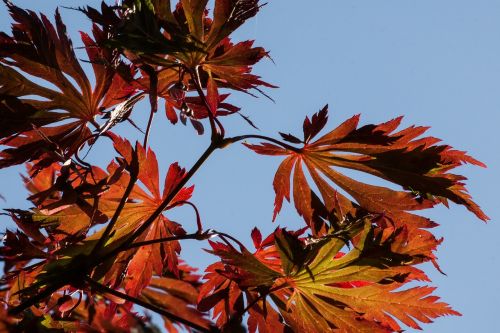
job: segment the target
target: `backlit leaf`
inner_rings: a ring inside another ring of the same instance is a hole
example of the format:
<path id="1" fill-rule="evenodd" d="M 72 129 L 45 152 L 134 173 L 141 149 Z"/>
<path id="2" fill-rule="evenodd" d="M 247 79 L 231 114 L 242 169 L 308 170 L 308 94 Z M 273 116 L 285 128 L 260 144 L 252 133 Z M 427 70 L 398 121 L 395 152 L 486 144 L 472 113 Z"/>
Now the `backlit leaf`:
<path id="1" fill-rule="evenodd" d="M 39 160 L 34 166 L 35 171 L 44 168 L 56 161 L 65 162 L 91 133 L 88 124 L 97 126 L 94 117 L 99 114 L 101 109 L 117 104 L 130 93 L 132 88 L 109 66 L 105 66 L 105 62 L 112 63 L 111 54 L 100 54 L 98 59 L 96 51 L 89 49 L 88 53 L 96 79 L 96 87 L 92 89 L 90 82 L 79 63 L 58 11 L 55 15 L 55 26 L 43 15 L 37 16 L 34 12 L 21 9 L 7 1 L 8 8 L 15 23 L 12 27 L 12 37 L 2 32 L 0 37 L 0 115 L 10 122 L 0 128 L 0 144 L 11 147 L 3 150 L 0 154 L 0 167 L 5 167 L 29 161 Z M 26 73 L 54 86 L 50 88 L 31 81 Z M 91 48 L 93 43 L 88 35 L 82 34 L 83 41 L 87 47 Z M 95 27 L 93 36 L 98 39 L 103 37 L 102 33 Z M 66 124 L 58 124 L 64 120 Z"/>
<path id="2" fill-rule="evenodd" d="M 295 332 L 333 332 L 337 330 L 348 332 L 394 332 L 402 330 L 395 318 L 411 328 L 421 328 L 417 322 L 429 323 L 436 317 L 447 315 L 461 315 L 446 304 L 438 301 L 438 297 L 430 295 L 435 289 L 427 286 L 398 290 L 408 282 L 414 280 L 428 281 L 427 277 L 419 270 L 401 261 L 395 260 L 397 256 L 374 236 L 374 228 L 370 220 L 365 220 L 363 229 L 355 238 L 355 247 L 346 254 L 339 251 L 346 245 L 343 240 L 333 237 L 326 237 L 311 245 L 307 245 L 299 238 L 291 234 L 275 233 L 275 245 L 279 250 L 282 267 L 280 277 L 273 273 L 268 274 L 271 280 L 251 279 L 252 273 L 258 265 L 251 262 L 257 259 L 262 267 L 266 266 L 265 261 L 259 260 L 260 248 L 254 255 L 256 259 L 250 259 L 244 248 L 237 252 L 234 248 L 214 244 L 214 253 L 221 257 L 225 267 L 219 266 L 218 276 L 211 272 L 205 276 L 211 286 L 236 283 L 243 293 L 255 292 L 272 300 L 285 322 Z M 252 327 L 265 321 L 261 302 L 253 311 Z M 245 257 L 249 260 L 234 259 Z M 383 258 L 394 258 L 387 261 Z M 259 268 L 263 273 L 265 268 Z M 212 296 L 217 294 L 215 289 Z M 285 239 L 281 235 L 288 235 Z M 278 325 L 277 329 L 284 329 Z"/>
<path id="3" fill-rule="evenodd" d="M 290 200 L 290 179 L 293 170 L 293 199 L 298 212 L 310 227 L 313 223 L 313 218 L 311 190 L 306 176 L 302 169 L 302 165 L 306 166 L 315 185 L 320 191 L 324 204 L 330 212 L 337 206 L 344 207 L 343 216 L 337 216 L 338 221 L 343 221 L 348 212 L 349 199 L 329 185 L 329 181 L 335 184 L 354 199 L 356 205 L 371 213 L 382 214 L 388 217 L 399 226 L 408 225 L 414 228 L 426 228 L 434 226 L 434 222 L 409 212 L 432 207 L 438 203 L 448 200 L 463 205 L 483 220 L 489 219 L 472 200 L 466 191 L 463 183 L 464 177 L 448 173 L 449 170 L 465 163 L 485 166 L 466 154 L 444 145 L 435 145 L 438 140 L 431 137 L 418 138 L 427 128 L 414 126 L 395 132 L 401 121 L 401 117 L 378 125 L 367 125 L 357 128 L 358 116 L 354 116 L 317 140 L 312 141 L 326 123 L 327 111 L 325 106 L 320 112 L 304 122 L 304 146 L 295 150 L 287 149 L 268 143 L 257 145 L 245 144 L 259 154 L 270 155 L 289 155 L 278 168 L 273 185 L 276 193 L 274 218 L 280 210 L 284 199 Z M 368 173 L 401 186 L 406 191 L 394 190 L 384 186 L 372 185 L 356 180 L 340 172 L 338 168 L 347 168 Z"/>

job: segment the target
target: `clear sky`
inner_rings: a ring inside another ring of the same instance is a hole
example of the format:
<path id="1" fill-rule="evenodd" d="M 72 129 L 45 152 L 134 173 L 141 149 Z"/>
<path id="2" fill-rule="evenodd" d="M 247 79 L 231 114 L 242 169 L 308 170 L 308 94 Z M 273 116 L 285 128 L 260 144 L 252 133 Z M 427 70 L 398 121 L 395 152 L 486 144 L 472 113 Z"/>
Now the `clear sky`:
<path id="1" fill-rule="evenodd" d="M 405 114 L 404 124 L 431 125 L 430 134 L 459 149 L 465 150 L 488 165 L 488 169 L 466 166 L 457 170 L 469 178 L 468 187 L 474 198 L 491 218 L 490 224 L 484 224 L 463 208 L 454 205 L 425 212 L 441 225 L 435 232 L 445 239 L 437 254 L 445 276 L 426 266 L 439 295 L 461 313 L 463 317 L 438 318 L 434 324 L 424 326 L 425 332 L 500 332 L 498 317 L 500 298 L 499 220 L 500 156 L 498 131 L 500 103 L 500 1 L 496 0 L 353 0 L 332 0 L 298 1 L 270 0 L 258 16 L 249 22 L 235 38 L 252 39 L 269 50 L 275 63 L 265 61 L 256 67 L 256 73 L 281 88 L 269 91 L 277 103 L 235 94 L 231 100 L 259 126 L 261 134 L 274 135 L 279 131 L 300 133 L 303 117 L 317 111 L 327 102 L 330 106 L 330 128 L 354 114 L 362 113 L 362 123 L 380 122 Z M 200 209 L 205 226 L 231 233 L 250 245 L 249 232 L 256 225 L 266 234 L 274 229 L 277 225 L 296 227 L 300 222 L 292 206 L 287 205 L 275 224 L 271 223 L 273 200 L 272 180 L 280 158 L 259 157 L 238 144 L 213 155 L 193 179 L 196 185 L 194 201 Z M 192 128 L 179 125 L 171 126 L 161 114 L 153 128 L 151 144 L 156 150 L 164 173 L 171 162 L 177 161 L 188 168 L 208 144 L 209 137 L 198 137 Z M 0 207 L 26 207 L 25 195 L 18 176 L 21 168 L 0 171 L 0 192 L 8 201 L 0 203 Z M 15 4 L 43 11 L 51 16 L 57 3 L 67 6 L 98 5 L 98 1 L 19 1 Z M 81 14 L 62 9 L 62 14 L 76 46 L 81 46 L 76 30 L 88 30 L 89 23 Z M 194 265 L 203 266 L 215 258 L 200 252 L 198 243 L 183 243 L 185 258 Z M 255 132 L 246 123 L 235 117 L 226 121 L 229 135 Z M 192 211 L 180 209 L 171 216 L 190 230 L 194 230 Z M 104 165 L 110 160 L 109 149 L 93 149 L 90 158 Z M 9 21 L 5 8 L 0 6 L 0 30 L 8 31 Z M 147 107 L 136 120 L 144 125 Z M 123 134 L 137 135 L 137 131 L 126 129 Z"/>

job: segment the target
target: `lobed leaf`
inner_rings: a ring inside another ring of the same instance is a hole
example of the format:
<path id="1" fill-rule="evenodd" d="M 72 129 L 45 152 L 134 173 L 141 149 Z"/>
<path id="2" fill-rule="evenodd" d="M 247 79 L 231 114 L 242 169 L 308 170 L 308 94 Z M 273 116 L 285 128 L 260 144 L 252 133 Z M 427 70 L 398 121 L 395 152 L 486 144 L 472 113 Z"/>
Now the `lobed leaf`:
<path id="1" fill-rule="evenodd" d="M 467 193 L 463 183 L 464 177 L 449 173 L 450 170 L 466 162 L 484 167 L 482 163 L 461 152 L 444 145 L 435 145 L 438 140 L 431 137 L 418 138 L 428 128 L 422 127 L 411 127 L 395 132 L 401 121 L 400 117 L 385 123 L 358 127 L 359 116 L 354 116 L 318 139 L 312 141 L 327 122 L 327 110 L 325 106 L 320 112 L 304 122 L 304 143 L 302 147 L 292 150 L 268 143 L 257 145 L 245 145 L 259 154 L 270 155 L 283 155 L 287 156 L 278 169 L 273 184 L 276 195 L 273 221 L 281 209 L 283 200 L 290 201 L 290 177 L 293 177 L 293 198 L 296 209 L 310 227 L 315 224 L 314 199 L 315 195 L 301 166 L 306 165 L 314 184 L 318 189 L 323 199 L 323 203 L 330 213 L 335 211 L 337 221 L 343 221 L 357 206 L 369 212 L 386 216 L 399 226 L 408 225 L 412 228 L 427 228 L 436 225 L 427 219 L 409 212 L 432 207 L 436 204 L 448 200 L 463 205 L 485 222 L 488 218 Z M 401 186 L 405 191 L 391 189 L 387 187 L 367 184 L 354 179 L 338 171 L 340 167 L 368 173 Z M 333 183 L 354 199 L 354 203 L 331 186 L 329 182 Z"/>
<path id="2" fill-rule="evenodd" d="M 353 231 L 350 237 L 356 245 L 346 254 L 339 251 L 346 245 L 344 241 L 335 237 L 324 237 L 310 244 L 296 235 L 278 230 L 274 233 L 274 245 L 266 245 L 278 251 L 279 255 L 275 259 L 281 263 L 280 276 L 270 272 L 268 280 L 262 279 L 263 273 L 255 278 L 256 266 L 261 273 L 269 266 L 260 253 L 264 249 L 260 246 L 253 256 L 243 248 L 239 251 L 228 246 L 213 243 L 213 253 L 221 257 L 223 265 L 217 264 L 210 266 L 205 277 L 208 281 L 201 294 L 200 304 L 204 304 L 204 309 L 215 306 L 218 315 L 231 317 L 231 313 L 224 312 L 220 305 L 228 301 L 230 286 L 236 284 L 240 290 L 231 291 L 237 295 L 245 294 L 249 303 L 250 314 L 249 326 L 253 332 L 257 327 L 265 331 L 272 327 L 281 332 L 288 327 L 294 332 L 332 332 L 336 331 L 357 332 L 394 332 L 402 330 L 395 318 L 411 328 L 421 328 L 417 322 L 430 323 L 435 318 L 445 315 L 461 315 L 431 294 L 435 289 L 425 286 L 396 291 L 411 280 L 429 281 L 423 272 L 411 266 L 413 261 L 401 261 L 401 256 L 390 249 L 391 241 L 383 242 L 376 234 L 378 227 L 373 226 L 371 220 L 366 219 L 361 226 L 363 230 Z M 266 298 L 273 302 L 277 312 L 266 302 Z M 217 323 L 222 325 L 230 319 Z M 205 301 L 214 298 L 208 305 Z"/>
<path id="3" fill-rule="evenodd" d="M 94 117 L 103 109 L 119 103 L 133 90 L 109 65 L 114 61 L 111 54 L 97 53 L 91 46 L 95 44 L 88 35 L 82 34 L 83 41 L 88 48 L 89 60 L 93 63 L 96 85 L 94 90 L 77 59 L 60 14 L 56 10 L 54 26 L 43 13 L 38 17 L 34 12 L 21 9 L 10 2 L 5 2 L 15 23 L 12 27 L 12 36 L 0 32 L 0 115 L 6 120 L 0 128 L 0 145 L 11 146 L 0 153 L 0 168 L 35 160 L 39 160 L 34 167 L 35 171 L 45 168 L 56 161 L 63 162 L 70 158 L 91 133 L 87 126 L 89 123 L 97 127 Z M 32 81 L 27 75 L 30 75 L 41 81 L 51 84 L 54 88 L 49 88 Z M 105 35 L 94 26 L 94 38 L 99 39 Z"/>
<path id="4" fill-rule="evenodd" d="M 173 124 L 178 121 L 177 111 L 184 123 L 189 119 L 200 135 L 203 131 L 200 119 L 207 117 L 211 112 L 215 117 L 237 113 L 239 109 L 221 101 L 226 98 L 217 90 L 224 88 L 250 93 L 254 89 L 264 94 L 259 87 L 274 87 L 251 73 L 253 65 L 269 54 L 262 47 L 253 47 L 253 41 L 231 42 L 229 35 L 256 14 L 260 8 L 259 1 L 254 0 L 248 1 L 216 0 L 212 19 L 208 18 L 207 0 L 187 1 L 181 0 L 172 12 L 170 7 L 154 0 L 147 6 L 125 1 L 123 7 L 111 7 L 103 3 L 100 12 L 90 7 L 80 9 L 95 23 L 100 25 L 103 31 L 108 32 L 108 38 L 100 42 L 99 47 L 104 49 L 112 47 L 121 51 L 125 57 L 141 69 L 142 77 L 137 81 L 140 89 L 165 99 L 167 117 Z M 195 102 L 185 94 L 197 90 L 198 83 L 205 89 L 209 110 L 204 100 Z"/>

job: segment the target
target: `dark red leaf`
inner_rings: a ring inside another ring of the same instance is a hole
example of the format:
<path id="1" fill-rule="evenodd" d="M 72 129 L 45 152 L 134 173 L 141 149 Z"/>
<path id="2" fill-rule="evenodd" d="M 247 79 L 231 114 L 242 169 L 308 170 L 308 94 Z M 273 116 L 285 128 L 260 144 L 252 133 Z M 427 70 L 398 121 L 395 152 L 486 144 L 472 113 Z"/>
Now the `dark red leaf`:
<path id="1" fill-rule="evenodd" d="M 253 230 L 252 228 L 251 236 L 255 247 L 257 250 L 260 246 L 262 242 L 262 236 L 260 230 L 256 227 Z"/>

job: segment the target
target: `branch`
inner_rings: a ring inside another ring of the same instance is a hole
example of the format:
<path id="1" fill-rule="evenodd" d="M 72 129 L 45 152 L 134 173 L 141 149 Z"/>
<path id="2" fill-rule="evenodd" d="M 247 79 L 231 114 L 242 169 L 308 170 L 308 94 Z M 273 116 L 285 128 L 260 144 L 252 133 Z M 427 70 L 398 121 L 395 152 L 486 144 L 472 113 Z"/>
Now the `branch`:
<path id="1" fill-rule="evenodd" d="M 136 298 L 103 285 L 87 276 L 85 280 L 90 286 L 98 292 L 102 294 L 110 294 L 140 306 L 157 313 L 173 321 L 175 321 L 197 330 L 201 332 L 205 332 L 210 333 L 219 331 L 217 328 L 213 327 L 210 329 L 203 327 L 184 318 L 180 317 L 165 310 L 155 305 L 149 303 L 139 298 Z"/>
<path id="2" fill-rule="evenodd" d="M 106 228 L 103 234 L 99 239 L 97 244 L 93 249 L 90 255 L 91 258 L 96 254 L 103 248 L 111 233 L 128 199 L 130 194 L 133 189 L 138 178 L 139 169 L 139 165 L 136 152 L 132 153 L 132 159 L 131 164 L 129 168 L 130 176 L 130 180 L 117 208 L 116 209 L 112 218 Z"/>
<path id="3" fill-rule="evenodd" d="M 122 244 L 110 252 L 104 257 L 99 258 L 97 261 L 99 263 L 103 263 L 104 259 L 119 253 L 127 249 L 128 246 L 146 230 L 151 226 L 151 225 L 160 215 L 168 206 L 171 201 L 191 178 L 203 164 L 208 158 L 219 146 L 216 144 L 212 143 L 204 152 L 193 166 L 179 183 L 174 189 L 162 202 L 158 207 L 140 227 L 128 237 L 125 240 Z"/>
<path id="4" fill-rule="evenodd" d="M 160 243 L 173 241 L 190 239 L 199 240 L 204 240 L 209 238 L 213 236 L 215 234 L 209 233 L 202 233 L 198 232 L 196 233 L 183 235 L 167 237 L 139 242 L 134 243 L 129 245 L 126 249 L 127 250 L 139 247 L 144 246 Z"/>
<path id="5" fill-rule="evenodd" d="M 48 286 L 43 290 L 39 292 L 35 295 L 22 302 L 18 305 L 8 310 L 8 315 L 14 316 L 19 314 L 30 307 L 38 303 L 48 297 L 49 297 L 59 289 L 65 285 L 64 281 L 51 286 Z M 22 292 L 21 289 L 18 293 Z M 31 287 L 27 287 L 26 289 Z"/>

